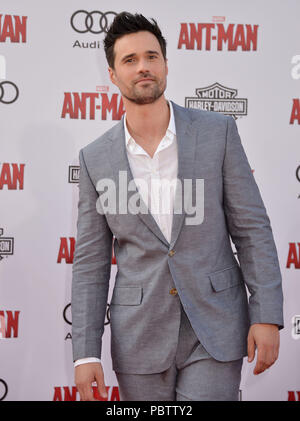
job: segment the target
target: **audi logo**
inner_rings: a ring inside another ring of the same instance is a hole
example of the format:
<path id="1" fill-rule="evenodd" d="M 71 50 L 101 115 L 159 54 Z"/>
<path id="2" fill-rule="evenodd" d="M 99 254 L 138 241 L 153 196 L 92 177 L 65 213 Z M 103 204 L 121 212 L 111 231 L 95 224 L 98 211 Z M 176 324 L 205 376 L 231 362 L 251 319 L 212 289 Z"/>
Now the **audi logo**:
<path id="1" fill-rule="evenodd" d="M 70 303 L 64 308 L 63 313 L 63 317 L 66 323 L 70 325 L 72 325 L 72 322 L 70 321 L 69 314 L 67 316 L 67 313 L 69 313 L 71 305 L 71 303 Z M 107 303 L 106 315 L 107 321 L 106 320 L 104 324 L 107 325 L 110 323 L 110 305 L 111 304 Z"/>
<path id="2" fill-rule="evenodd" d="M 0 385 L 2 382 L 3 387 L 0 388 L 0 401 L 4 400 L 8 392 L 8 387 L 6 383 L 3 379 L 0 379 Z M 3 388 L 3 392 L 2 390 Z"/>
<path id="3" fill-rule="evenodd" d="M 71 303 L 67 305 L 64 309 L 63 313 L 63 317 L 66 323 L 70 325 L 72 325 L 72 323 L 69 319 L 67 315 L 67 311 L 69 310 L 69 307 L 71 307 Z"/>
<path id="4" fill-rule="evenodd" d="M 90 32 L 94 34 L 100 34 L 107 31 L 109 27 L 117 13 L 110 11 L 104 13 L 100 11 L 96 11 L 88 12 L 84 10 L 79 10 L 72 14 L 70 22 L 71 26 L 76 32 L 81 33 L 85 33 Z"/>
<path id="5" fill-rule="evenodd" d="M 103 323 L 106 325 L 110 324 L 110 305 L 111 304 L 107 303 L 107 307 L 106 314 L 107 322 Z"/>
<path id="6" fill-rule="evenodd" d="M 300 182 L 300 165 L 299 165 L 296 170 L 296 177 L 299 182 Z"/>
<path id="7" fill-rule="evenodd" d="M 10 104 L 16 101 L 19 95 L 19 90 L 17 86 L 12 82 L 8 81 L 4 81 L 0 83 L 0 102 L 4 104 Z M 9 88 L 7 87 L 10 86 Z"/>

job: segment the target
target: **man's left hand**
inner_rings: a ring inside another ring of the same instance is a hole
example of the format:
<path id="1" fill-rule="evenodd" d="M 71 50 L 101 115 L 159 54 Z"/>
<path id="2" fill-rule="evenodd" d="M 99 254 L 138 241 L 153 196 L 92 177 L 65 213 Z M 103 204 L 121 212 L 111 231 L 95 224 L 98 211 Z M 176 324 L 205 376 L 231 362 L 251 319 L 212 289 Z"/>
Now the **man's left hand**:
<path id="1" fill-rule="evenodd" d="M 257 359 L 255 367 L 252 374 L 256 375 L 263 372 L 272 365 L 277 360 L 279 352 L 279 330 L 277 324 L 266 324 L 260 323 L 251 325 L 248 336 L 248 361 L 249 363 L 253 361 L 255 356 L 255 348 L 257 348 Z"/>

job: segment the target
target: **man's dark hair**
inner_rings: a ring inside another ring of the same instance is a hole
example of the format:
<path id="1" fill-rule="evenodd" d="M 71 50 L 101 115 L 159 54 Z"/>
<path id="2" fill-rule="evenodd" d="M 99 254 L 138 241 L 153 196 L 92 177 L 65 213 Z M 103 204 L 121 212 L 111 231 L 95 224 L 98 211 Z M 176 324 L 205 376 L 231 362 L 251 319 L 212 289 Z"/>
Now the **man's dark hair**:
<path id="1" fill-rule="evenodd" d="M 160 29 L 158 26 L 156 21 L 152 18 L 152 22 L 147 19 L 141 14 L 133 14 L 126 12 L 122 12 L 117 15 L 114 19 L 108 30 L 107 34 L 104 40 L 104 48 L 106 56 L 107 61 L 110 67 L 114 69 L 114 59 L 115 61 L 114 46 L 116 40 L 127 34 L 135 33 L 141 31 L 147 31 L 153 34 L 157 39 L 160 45 L 164 59 L 166 60 L 166 41 L 162 34 Z"/>

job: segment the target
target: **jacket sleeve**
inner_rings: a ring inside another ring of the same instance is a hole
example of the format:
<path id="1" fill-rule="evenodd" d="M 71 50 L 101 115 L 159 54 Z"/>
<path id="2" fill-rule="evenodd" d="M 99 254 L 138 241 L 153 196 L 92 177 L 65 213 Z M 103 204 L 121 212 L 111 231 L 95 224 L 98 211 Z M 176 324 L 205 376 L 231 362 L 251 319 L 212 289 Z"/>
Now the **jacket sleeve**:
<path id="1" fill-rule="evenodd" d="M 223 168 L 224 209 L 229 232 L 236 249 L 243 277 L 249 291 L 249 311 L 250 323 L 268 323 L 277 324 L 281 330 L 284 326 L 283 315 L 283 298 L 281 274 L 277 254 L 269 218 L 242 145 L 235 121 L 232 117 L 227 117 L 227 125 L 226 144 Z"/>
<path id="2" fill-rule="evenodd" d="M 83 150 L 79 152 L 80 169 L 77 234 L 72 272 L 72 296 L 71 300 L 72 318 L 72 333 L 73 361 L 87 357 L 101 358 L 102 339 L 108 295 L 112 253 L 112 243 L 113 235 L 108 226 L 105 216 L 97 212 L 96 205 L 98 194 L 88 172 L 84 159 Z"/>

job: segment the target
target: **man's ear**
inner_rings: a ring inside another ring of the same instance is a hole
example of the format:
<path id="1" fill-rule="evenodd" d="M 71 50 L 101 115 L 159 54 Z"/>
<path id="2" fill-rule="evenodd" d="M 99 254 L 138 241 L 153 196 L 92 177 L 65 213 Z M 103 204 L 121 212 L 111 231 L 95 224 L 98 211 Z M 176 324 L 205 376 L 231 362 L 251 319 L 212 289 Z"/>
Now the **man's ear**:
<path id="1" fill-rule="evenodd" d="M 166 57 L 165 61 L 166 69 L 166 75 L 168 75 L 168 60 Z"/>
<path id="2" fill-rule="evenodd" d="M 114 70 L 110 67 L 108 69 L 111 82 L 116 85 L 115 74 Z"/>

